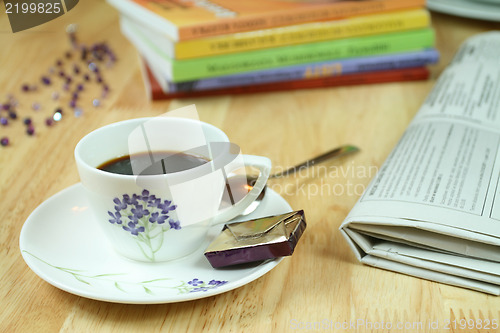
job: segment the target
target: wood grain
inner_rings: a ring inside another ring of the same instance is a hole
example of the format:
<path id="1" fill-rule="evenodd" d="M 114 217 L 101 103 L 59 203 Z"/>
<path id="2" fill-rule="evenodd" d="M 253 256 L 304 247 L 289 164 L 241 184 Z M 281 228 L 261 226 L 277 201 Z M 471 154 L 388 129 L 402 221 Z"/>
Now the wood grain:
<path id="1" fill-rule="evenodd" d="M 144 89 L 136 52 L 120 33 L 117 13 L 102 0 L 82 1 L 69 13 L 51 22 L 24 32 L 12 34 L 5 13 L 0 14 L 0 104 L 9 92 L 18 97 L 20 117 L 31 116 L 36 124 L 36 135 L 28 138 L 20 121 L 0 129 L 0 136 L 8 135 L 12 143 L 9 147 L 0 147 L 0 305 L 0 332 L 196 332 L 203 331 L 246 332 L 280 332 L 308 330 L 327 331 L 436 332 L 427 326 L 434 321 L 469 319 L 500 319 L 500 298 L 365 266 L 358 263 L 338 231 L 338 227 L 398 140 L 433 86 L 435 80 L 448 63 L 459 45 L 468 37 L 480 32 L 498 28 L 498 24 L 432 13 L 432 21 L 437 33 L 437 46 L 442 56 L 440 63 L 431 67 L 432 77 L 429 81 L 318 89 L 237 96 L 225 96 L 155 102 L 148 101 Z M 222 128 L 232 140 L 240 145 L 244 153 L 269 156 L 276 170 L 288 167 L 339 145 L 349 143 L 357 145 L 363 150 L 357 155 L 326 164 L 323 168 L 311 169 L 307 174 L 272 180 L 269 185 L 277 191 L 296 209 L 305 209 L 308 227 L 293 256 L 286 259 L 271 272 L 249 284 L 221 295 L 183 303 L 155 305 L 122 305 L 90 300 L 61 291 L 42 280 L 27 267 L 20 254 L 18 242 L 22 225 L 31 212 L 47 198 L 78 181 L 72 150 L 83 135 L 106 124 L 135 117 L 153 116 L 195 102 L 202 120 Z M 69 23 L 78 23 L 80 42 L 89 44 L 105 40 L 116 52 L 120 61 L 104 73 L 112 91 L 99 108 L 91 107 L 92 87 L 82 95 L 83 117 L 76 118 L 68 111 L 61 122 L 49 129 L 42 123 L 59 101 L 52 101 L 49 89 L 22 95 L 19 87 L 26 82 L 36 82 L 69 48 L 65 28 Z M 391 322 L 394 329 L 365 329 L 367 321 L 374 323 Z M 364 319 L 365 325 L 356 330 L 339 326 Z M 41 103 L 43 109 L 36 113 L 30 109 L 33 100 Z M 401 329 L 394 327 L 398 321 L 408 326 Z M 456 333 L 467 330 L 451 329 Z"/>

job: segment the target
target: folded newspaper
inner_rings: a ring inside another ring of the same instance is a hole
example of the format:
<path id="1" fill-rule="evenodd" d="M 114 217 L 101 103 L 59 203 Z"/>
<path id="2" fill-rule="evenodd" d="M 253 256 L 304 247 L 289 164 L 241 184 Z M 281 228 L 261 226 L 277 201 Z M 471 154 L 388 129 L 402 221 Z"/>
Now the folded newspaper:
<path id="1" fill-rule="evenodd" d="M 441 74 L 435 86 L 376 176 L 340 227 L 341 232 L 361 262 L 373 266 L 448 284 L 472 289 L 500 296 L 500 56 L 500 32 L 495 31 L 474 36 L 462 44 L 452 62 Z"/>

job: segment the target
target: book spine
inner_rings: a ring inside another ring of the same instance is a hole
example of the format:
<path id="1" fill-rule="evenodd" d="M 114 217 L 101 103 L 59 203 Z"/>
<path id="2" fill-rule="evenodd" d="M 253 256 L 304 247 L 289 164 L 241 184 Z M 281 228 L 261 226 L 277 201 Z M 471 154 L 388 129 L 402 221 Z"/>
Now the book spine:
<path id="1" fill-rule="evenodd" d="M 160 31 L 168 36 L 172 39 L 178 41 L 179 39 L 177 26 L 170 22 L 148 9 L 132 0 L 106 0 L 109 4 L 119 10 L 120 14 L 124 16 L 135 18 L 143 24 L 148 27 L 157 31 Z"/>
<path id="2" fill-rule="evenodd" d="M 419 30 L 364 37 L 305 44 L 248 52 L 227 55 L 186 60 L 170 60 L 172 67 L 172 77 L 170 81 L 175 82 L 186 81 L 264 69 L 337 59 L 394 53 L 405 51 L 419 50 L 434 47 L 434 34 L 432 28 Z"/>
<path id="3" fill-rule="evenodd" d="M 354 16 L 420 7 L 421 8 L 425 7 L 425 0 L 366 0 L 364 1 L 344 1 L 336 2 L 335 5 L 329 4 L 312 6 L 309 8 L 304 8 L 293 10 L 285 10 L 279 13 L 253 15 L 229 20 L 190 26 L 186 27 L 181 27 L 178 32 L 179 40 L 187 40 L 254 30 L 268 29 L 274 27 L 293 25 L 303 23 L 336 19 L 344 18 Z"/>
<path id="4" fill-rule="evenodd" d="M 144 58 L 152 65 L 154 65 L 155 73 L 159 73 L 159 69 L 161 68 L 161 72 L 164 77 L 171 78 L 172 76 L 172 67 L 170 62 L 166 60 L 164 50 L 159 49 L 156 44 L 142 37 L 140 31 L 126 24 L 126 20 L 119 20 L 121 31 L 126 38 L 132 43 L 140 54 Z"/>
<path id="5" fill-rule="evenodd" d="M 249 72 L 238 74 L 177 83 L 173 83 L 163 80 L 162 86 L 168 85 L 167 91 L 171 92 L 192 91 L 197 91 L 226 88 L 234 86 L 248 86 L 261 84 L 281 82 L 297 80 L 307 78 L 327 77 L 372 71 L 378 71 L 416 67 L 420 67 L 437 62 L 439 58 L 439 52 L 433 48 L 421 51 L 400 53 L 378 56 L 363 57 L 292 66 L 278 68 L 266 70 Z"/>
<path id="6" fill-rule="evenodd" d="M 295 25 L 286 27 L 255 31 L 237 34 L 232 34 L 216 37 L 174 42 L 165 37 L 163 39 L 166 44 L 175 49 L 175 59 L 184 59 L 233 53 L 283 46 L 345 38 L 386 33 L 428 27 L 430 23 L 430 16 L 427 10 L 421 9 L 387 13 L 348 18 L 349 19 Z"/>
<path id="7" fill-rule="evenodd" d="M 333 87 L 368 84 L 377 84 L 381 83 L 426 80 L 429 76 L 429 72 L 426 68 L 421 67 L 417 68 L 412 68 L 375 72 L 360 73 L 345 75 L 338 77 L 330 77 L 290 81 L 277 84 L 266 84 L 247 87 L 239 87 L 192 92 L 164 93 L 156 82 L 150 85 L 156 87 L 150 94 L 153 100 L 158 100 L 178 98 L 189 98 L 207 96 L 216 96 L 234 94 L 242 94 L 283 91 L 287 91 L 299 89 L 309 89 L 329 87 Z M 149 75 L 150 79 L 154 80 L 153 76 Z"/>
<path id="8" fill-rule="evenodd" d="M 140 35 L 148 36 L 148 38 L 160 52 L 170 58 L 175 58 L 176 43 L 169 39 L 165 34 L 161 34 L 156 31 L 151 30 L 147 27 L 133 20 L 126 16 L 122 15 L 119 21 L 121 26 L 129 27 L 128 29 L 136 30 Z"/>

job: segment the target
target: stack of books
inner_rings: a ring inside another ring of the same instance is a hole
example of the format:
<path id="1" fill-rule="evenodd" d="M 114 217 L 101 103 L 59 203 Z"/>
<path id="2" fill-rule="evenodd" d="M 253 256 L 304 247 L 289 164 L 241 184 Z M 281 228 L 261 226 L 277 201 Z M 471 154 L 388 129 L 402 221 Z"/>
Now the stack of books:
<path id="1" fill-rule="evenodd" d="M 334 86 L 428 79 L 429 74 L 426 65 L 437 62 L 439 55 L 435 48 L 434 32 L 430 25 L 430 16 L 425 7 L 425 0 L 302 0 L 106 0 L 119 11 L 122 31 L 139 52 L 145 75 L 146 85 L 152 98 L 157 99 L 260 92 Z"/>

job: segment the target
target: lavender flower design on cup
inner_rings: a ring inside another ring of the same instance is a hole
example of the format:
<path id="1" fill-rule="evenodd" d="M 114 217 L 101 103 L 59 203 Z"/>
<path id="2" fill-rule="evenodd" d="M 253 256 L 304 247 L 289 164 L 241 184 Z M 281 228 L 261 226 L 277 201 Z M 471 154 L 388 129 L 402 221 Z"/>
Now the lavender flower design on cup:
<path id="1" fill-rule="evenodd" d="M 114 207 L 114 211 L 108 211 L 109 219 L 109 223 L 116 225 L 136 239 L 138 245 L 145 258 L 150 261 L 155 261 L 155 255 L 162 246 L 164 238 L 164 233 L 172 229 L 177 230 L 181 229 L 180 222 L 171 218 L 169 214 L 177 208 L 171 201 L 162 199 L 150 194 L 148 190 L 143 190 L 141 194 L 123 194 L 121 199 L 117 197 L 113 199 Z"/>

